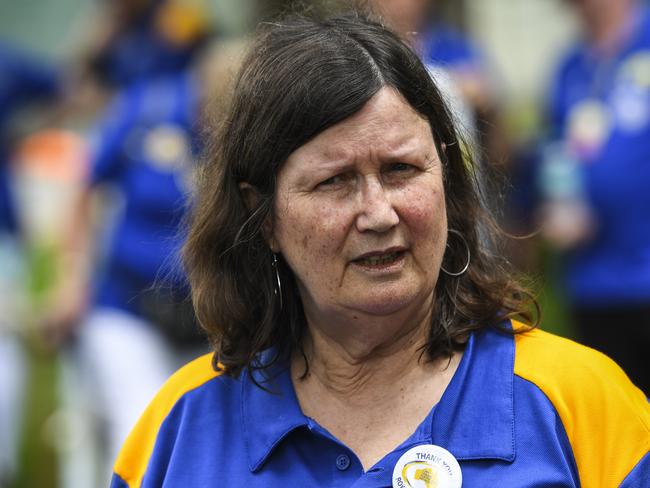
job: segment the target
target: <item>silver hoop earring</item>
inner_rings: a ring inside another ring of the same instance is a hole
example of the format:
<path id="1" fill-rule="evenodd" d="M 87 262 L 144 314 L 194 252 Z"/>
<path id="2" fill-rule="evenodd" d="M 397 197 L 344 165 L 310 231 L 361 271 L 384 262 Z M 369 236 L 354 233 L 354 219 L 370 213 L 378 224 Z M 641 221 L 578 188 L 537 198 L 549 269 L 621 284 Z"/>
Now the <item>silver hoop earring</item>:
<path id="1" fill-rule="evenodd" d="M 272 267 L 274 268 L 276 280 L 276 283 L 274 287 L 274 294 L 279 298 L 279 302 L 280 310 L 282 310 L 283 306 L 282 292 L 281 279 L 280 279 L 278 262 L 275 252 L 272 255 Z"/>
<path id="2" fill-rule="evenodd" d="M 471 258 L 471 254 L 469 246 L 462 233 L 458 231 L 453 229 L 449 229 L 448 232 L 458 236 L 462 241 L 467 251 L 467 260 L 465 264 L 461 270 L 457 272 L 451 272 L 447 270 L 441 265 L 441 270 L 446 274 L 453 277 L 457 277 L 463 275 L 468 269 L 470 264 Z M 447 242 L 447 248 L 449 245 Z"/>

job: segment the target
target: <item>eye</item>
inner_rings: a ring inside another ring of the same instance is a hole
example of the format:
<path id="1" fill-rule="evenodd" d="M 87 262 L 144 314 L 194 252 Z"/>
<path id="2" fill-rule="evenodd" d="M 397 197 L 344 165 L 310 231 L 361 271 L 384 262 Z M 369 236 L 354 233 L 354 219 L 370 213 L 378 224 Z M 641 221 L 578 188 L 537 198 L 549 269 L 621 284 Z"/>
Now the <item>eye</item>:
<path id="1" fill-rule="evenodd" d="M 384 172 L 388 174 L 388 176 L 395 176 L 400 177 L 405 176 L 409 176 L 418 170 L 418 168 L 412 165 L 407 163 L 398 162 L 396 163 L 391 163 L 385 167 Z"/>
<path id="2" fill-rule="evenodd" d="M 352 176 L 348 173 L 342 173 L 330 177 L 322 181 L 316 185 L 316 189 L 331 189 L 336 188 L 346 183 Z"/>
<path id="3" fill-rule="evenodd" d="M 340 181 L 340 177 L 341 176 L 337 175 L 329 178 L 320 182 L 317 186 L 330 186 L 335 184 L 339 182 Z"/>
<path id="4" fill-rule="evenodd" d="M 408 171 L 414 169 L 414 167 L 408 164 L 404 163 L 392 163 L 389 167 L 389 171 L 401 172 Z"/>

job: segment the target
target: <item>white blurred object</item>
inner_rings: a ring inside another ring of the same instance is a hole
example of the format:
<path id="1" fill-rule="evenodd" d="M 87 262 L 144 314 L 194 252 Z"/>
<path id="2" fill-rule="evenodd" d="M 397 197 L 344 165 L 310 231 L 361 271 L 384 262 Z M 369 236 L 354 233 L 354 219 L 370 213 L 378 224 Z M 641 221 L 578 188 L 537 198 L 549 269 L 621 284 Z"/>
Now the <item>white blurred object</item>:
<path id="1" fill-rule="evenodd" d="M 60 355 L 59 366 L 59 394 L 60 402 L 59 409 L 50 416 L 44 425 L 43 432 L 44 440 L 55 449 L 59 456 L 59 486 L 69 488 L 85 488 L 93 486 L 108 486 L 107 479 L 102 479 L 103 485 L 98 483 L 97 474 L 98 459 L 100 455 L 95 448 L 95 440 L 93 411 L 87 389 L 85 377 L 78 367 L 75 355 L 68 351 Z"/>
<path id="2" fill-rule="evenodd" d="M 107 308 L 99 308 L 92 311 L 79 329 L 78 346 L 74 355 L 68 355 L 62 365 L 62 382 L 60 395 L 63 400 L 62 410 L 51 419 L 47 436 L 54 442 L 62 456 L 60 485 L 69 488 L 85 488 L 89 486 L 108 486 L 116 456 L 131 429 L 151 399 L 173 371 L 179 366 L 176 353 L 151 324 L 119 310 Z"/>
<path id="3" fill-rule="evenodd" d="M 24 304 L 24 269 L 22 255 L 17 239 L 12 235 L 0 233 L 0 486 L 4 480 L 11 480 L 17 468 L 17 454 L 18 442 L 23 420 L 22 415 L 25 391 L 26 369 L 25 355 L 17 333 Z"/>
<path id="4" fill-rule="evenodd" d="M 0 232 L 0 333 L 18 330 L 18 324 L 25 311 L 26 303 L 25 263 L 21 244 L 16 236 Z"/>

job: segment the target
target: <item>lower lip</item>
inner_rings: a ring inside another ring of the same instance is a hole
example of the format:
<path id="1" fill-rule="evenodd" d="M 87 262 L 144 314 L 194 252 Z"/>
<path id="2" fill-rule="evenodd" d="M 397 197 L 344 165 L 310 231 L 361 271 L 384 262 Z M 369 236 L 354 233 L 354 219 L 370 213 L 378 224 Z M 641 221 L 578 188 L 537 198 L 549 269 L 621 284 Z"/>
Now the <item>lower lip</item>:
<path id="1" fill-rule="evenodd" d="M 401 252 L 394 261 L 391 262 L 373 265 L 355 261 L 351 263 L 355 268 L 363 270 L 367 272 L 382 273 L 386 273 L 398 271 L 402 269 L 404 265 L 406 257 L 406 252 Z"/>

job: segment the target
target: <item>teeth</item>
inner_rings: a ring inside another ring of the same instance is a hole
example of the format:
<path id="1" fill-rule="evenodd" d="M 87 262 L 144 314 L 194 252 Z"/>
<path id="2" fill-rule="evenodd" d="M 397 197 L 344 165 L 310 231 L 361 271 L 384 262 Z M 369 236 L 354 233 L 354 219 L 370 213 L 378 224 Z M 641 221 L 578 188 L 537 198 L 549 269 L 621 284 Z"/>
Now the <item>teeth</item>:
<path id="1" fill-rule="evenodd" d="M 393 253 L 388 254 L 381 256 L 373 256 L 361 259 L 359 262 L 364 265 L 377 266 L 392 263 L 398 258 L 399 254 L 397 251 Z"/>

